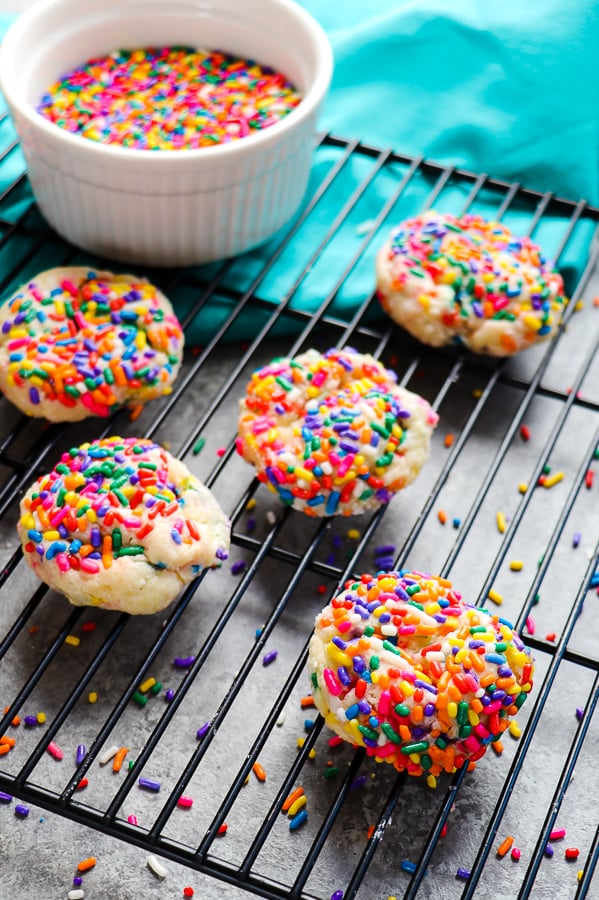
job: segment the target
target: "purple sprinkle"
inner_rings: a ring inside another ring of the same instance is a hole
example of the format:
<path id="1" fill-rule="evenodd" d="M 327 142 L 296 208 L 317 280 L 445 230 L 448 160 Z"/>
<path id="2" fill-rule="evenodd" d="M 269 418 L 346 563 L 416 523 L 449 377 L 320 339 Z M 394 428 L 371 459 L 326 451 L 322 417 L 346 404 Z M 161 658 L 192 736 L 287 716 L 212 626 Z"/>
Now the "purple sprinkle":
<path id="1" fill-rule="evenodd" d="M 278 654 L 278 650 L 271 650 L 266 653 L 263 657 L 263 666 L 267 666 L 273 662 L 277 658 Z"/>
<path id="2" fill-rule="evenodd" d="M 343 900 L 343 891 L 341 890 L 335 890 L 331 896 L 330 900 Z"/>
<path id="3" fill-rule="evenodd" d="M 83 883 L 83 879 L 81 876 L 77 875 L 73 877 L 73 886 L 74 884 L 77 888 L 78 887 Z"/>
<path id="4" fill-rule="evenodd" d="M 248 533 L 250 533 L 254 531 L 256 526 L 256 521 L 255 517 L 251 516 L 247 519 L 246 525 L 246 529 Z"/>
<path id="5" fill-rule="evenodd" d="M 202 739 L 207 733 L 211 726 L 211 722 L 209 721 L 201 726 L 197 731 L 196 736 L 198 739 Z"/>
<path id="6" fill-rule="evenodd" d="M 376 547 L 374 551 L 375 557 L 380 556 L 384 556 L 391 555 L 395 554 L 396 550 L 396 545 L 382 545 L 377 547 Z"/>
<path id="7" fill-rule="evenodd" d="M 351 783 L 349 787 L 350 790 L 356 790 L 362 787 L 366 783 L 367 779 L 366 775 L 361 775 L 354 779 Z"/>
<path id="8" fill-rule="evenodd" d="M 193 665 L 195 660 L 195 656 L 190 656 L 188 657 L 180 658 L 178 657 L 173 660 L 173 663 L 175 667 L 183 669 L 188 668 Z"/>
<path id="9" fill-rule="evenodd" d="M 76 755 L 76 763 L 78 766 L 82 763 L 85 758 L 86 754 L 86 750 L 85 745 L 81 744 L 77 746 Z"/>
<path id="10" fill-rule="evenodd" d="M 158 793 L 161 787 L 161 783 L 144 777 L 140 777 L 138 781 L 139 787 Z"/>
<path id="11" fill-rule="evenodd" d="M 32 715 L 29 715 L 25 716 L 23 721 L 26 726 L 36 726 L 38 723 L 37 717 Z"/>
<path id="12" fill-rule="evenodd" d="M 233 575 L 240 574 L 246 567 L 246 562 L 243 560 L 237 560 L 231 567 L 231 571 Z"/>
<path id="13" fill-rule="evenodd" d="M 575 711 L 576 718 L 580 721 L 583 718 L 584 714 L 584 709 L 582 708 L 577 707 Z"/>
<path id="14" fill-rule="evenodd" d="M 19 817 L 24 818 L 28 816 L 30 811 L 28 807 L 22 804 L 16 804 L 14 810 L 14 814 Z"/>
<path id="15" fill-rule="evenodd" d="M 339 549 L 342 545 L 343 542 L 341 536 L 337 535 L 333 535 L 332 540 L 332 544 L 334 548 Z"/>
<path id="16" fill-rule="evenodd" d="M 573 535 L 573 540 L 572 544 L 574 548 L 576 548 L 580 545 L 581 539 L 581 533 L 577 532 Z"/>
<path id="17" fill-rule="evenodd" d="M 222 548 L 218 548 L 216 551 L 216 555 L 217 559 L 221 560 L 226 560 L 228 557 L 228 552 Z"/>
<path id="18" fill-rule="evenodd" d="M 1 791 L 0 792 L 0 802 L 4 803 L 8 803 L 12 802 L 13 796 L 5 792 Z"/>
<path id="19" fill-rule="evenodd" d="M 544 852 L 546 856 L 550 858 L 553 857 L 554 853 L 554 849 L 550 843 L 546 844 Z"/>
<path id="20" fill-rule="evenodd" d="M 165 694 L 165 699 L 167 702 L 171 702 L 174 697 L 175 693 L 176 692 L 172 689 L 168 689 Z"/>
<path id="21" fill-rule="evenodd" d="M 460 867 L 459 866 L 456 873 L 456 877 L 457 877 L 464 880 L 468 880 L 470 877 L 470 870 Z"/>

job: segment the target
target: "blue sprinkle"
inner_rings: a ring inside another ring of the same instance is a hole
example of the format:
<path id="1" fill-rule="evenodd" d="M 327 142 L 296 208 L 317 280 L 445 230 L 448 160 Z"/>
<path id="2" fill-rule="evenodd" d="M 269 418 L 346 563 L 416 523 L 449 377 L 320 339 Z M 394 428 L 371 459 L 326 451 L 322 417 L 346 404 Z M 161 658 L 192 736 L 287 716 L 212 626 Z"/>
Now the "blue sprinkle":
<path id="1" fill-rule="evenodd" d="M 308 814 L 306 809 L 302 809 L 289 821 L 289 830 L 296 830 L 308 820 Z"/>

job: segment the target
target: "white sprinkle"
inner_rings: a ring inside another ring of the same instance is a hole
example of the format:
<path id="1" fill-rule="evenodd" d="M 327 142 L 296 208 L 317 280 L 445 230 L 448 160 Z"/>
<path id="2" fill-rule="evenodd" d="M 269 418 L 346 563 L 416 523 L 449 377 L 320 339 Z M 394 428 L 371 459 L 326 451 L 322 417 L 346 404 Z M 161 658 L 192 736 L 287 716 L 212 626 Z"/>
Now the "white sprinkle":
<path id="1" fill-rule="evenodd" d="M 152 854 L 147 859 L 147 865 L 156 876 L 162 879 L 167 876 L 167 870 L 156 856 Z"/>
<path id="2" fill-rule="evenodd" d="M 274 512 L 272 510 L 268 510 L 265 515 L 267 522 L 271 526 L 275 524 L 276 520 L 276 516 Z"/>
<path id="3" fill-rule="evenodd" d="M 284 724 L 286 716 L 285 712 L 283 711 L 280 715 L 276 722 L 276 725 L 280 727 Z"/>
<path id="4" fill-rule="evenodd" d="M 113 745 L 105 751 L 98 758 L 100 765 L 104 765 L 114 758 L 116 754 L 120 749 L 119 745 Z"/>
<path id="5" fill-rule="evenodd" d="M 393 636 L 397 634 L 397 627 L 392 623 L 386 623 L 381 626 L 381 633 L 386 636 Z"/>
<path id="6" fill-rule="evenodd" d="M 67 896 L 69 900 L 82 900 L 84 897 L 84 890 L 79 888 L 77 889 L 70 890 Z"/>

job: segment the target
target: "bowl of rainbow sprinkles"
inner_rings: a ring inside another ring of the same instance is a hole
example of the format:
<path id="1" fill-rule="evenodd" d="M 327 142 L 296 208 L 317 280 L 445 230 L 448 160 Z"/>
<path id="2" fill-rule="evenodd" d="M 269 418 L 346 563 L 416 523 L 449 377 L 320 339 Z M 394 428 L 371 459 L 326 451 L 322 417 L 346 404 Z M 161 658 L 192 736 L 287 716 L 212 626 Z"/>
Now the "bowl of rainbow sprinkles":
<path id="1" fill-rule="evenodd" d="M 198 264 L 235 255 L 264 242 L 286 224 L 300 205 L 308 183 L 319 113 L 332 76 L 332 54 L 325 33 L 308 13 L 291 0 L 171 0 L 41 0 L 13 23 L 0 47 L 0 83 L 21 142 L 32 188 L 42 213 L 59 234 L 82 249 L 120 261 L 159 266 Z"/>

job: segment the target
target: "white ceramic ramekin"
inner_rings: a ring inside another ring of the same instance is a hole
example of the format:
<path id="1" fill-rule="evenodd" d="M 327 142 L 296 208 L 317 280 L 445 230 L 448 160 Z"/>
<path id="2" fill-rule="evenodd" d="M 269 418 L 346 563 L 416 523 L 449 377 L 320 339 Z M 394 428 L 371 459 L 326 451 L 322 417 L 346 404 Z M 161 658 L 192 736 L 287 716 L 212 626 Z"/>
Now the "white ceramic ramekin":
<path id="1" fill-rule="evenodd" d="M 332 54 L 325 34 L 312 17 L 292 0 L 41 0 L 12 24 L 0 48 L 0 85 L 9 106 L 27 161 L 31 184 L 40 209 L 57 232 L 80 247 L 115 260 L 159 266 L 187 265 L 219 259 L 240 253 L 266 240 L 288 221 L 298 207 L 305 192 L 311 164 L 317 115 L 332 77 Z M 63 74 L 92 58 L 118 49 L 175 44 L 222 50 L 269 65 L 285 74 L 302 93 L 302 101 L 286 118 L 266 129 L 232 143 L 193 150 L 147 151 L 105 145 L 68 133 L 45 119 L 35 110 L 44 91 Z"/>

